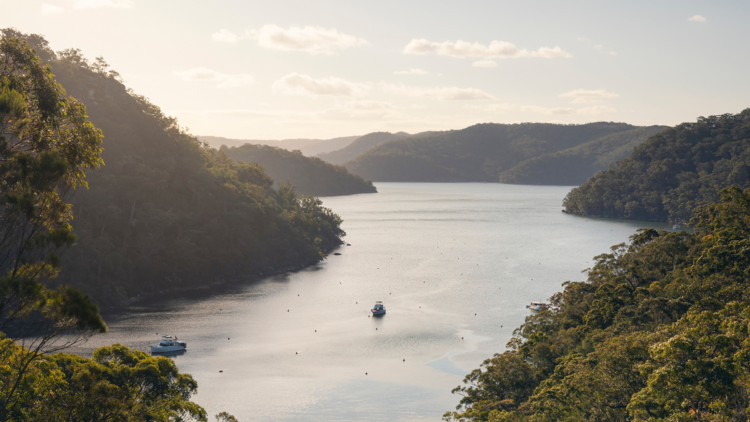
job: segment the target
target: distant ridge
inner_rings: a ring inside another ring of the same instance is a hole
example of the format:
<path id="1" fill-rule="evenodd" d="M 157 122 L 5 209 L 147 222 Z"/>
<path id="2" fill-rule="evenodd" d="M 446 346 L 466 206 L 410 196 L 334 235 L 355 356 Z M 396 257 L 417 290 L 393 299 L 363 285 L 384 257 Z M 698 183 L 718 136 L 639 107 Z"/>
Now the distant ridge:
<path id="1" fill-rule="evenodd" d="M 408 138 L 413 135 L 403 132 L 392 133 L 386 132 L 375 132 L 360 137 L 346 146 L 338 150 L 330 152 L 318 154 L 318 158 L 333 164 L 342 164 L 351 159 L 379 145 L 396 140 Z"/>
<path id="2" fill-rule="evenodd" d="M 237 147 L 245 144 L 262 145 L 267 145 L 282 148 L 290 151 L 299 150 L 306 156 L 312 156 L 344 148 L 361 136 L 352 136 L 340 137 L 329 139 L 309 139 L 303 138 L 299 139 L 269 140 L 236 139 L 214 136 L 198 136 L 200 140 L 208 143 L 211 147 L 218 148 L 222 145 L 230 147 Z"/>
<path id="3" fill-rule="evenodd" d="M 497 124 L 491 123 L 474 125 L 461 130 L 420 134 L 383 143 L 351 159 L 344 164 L 346 168 L 368 180 L 395 182 L 498 182 L 502 173 L 529 159 L 569 149 L 612 134 L 634 130 L 639 128 L 626 123 L 599 122 L 579 125 L 567 125 L 543 123 Z M 615 149 L 619 147 L 618 141 L 606 144 Z M 347 148 L 351 149 L 365 137 L 361 137 Z M 603 150 L 597 154 L 605 156 L 608 152 Z M 630 140 L 622 139 L 625 144 Z"/>
<path id="4" fill-rule="evenodd" d="M 271 146 L 245 144 L 238 147 L 230 147 L 222 146 L 220 150 L 233 159 L 242 162 L 260 164 L 268 175 L 277 183 L 290 182 L 300 194 L 315 196 L 325 196 L 346 195 L 362 193 L 376 193 L 377 191 L 372 182 L 366 181 L 359 176 L 351 173 L 342 166 L 330 164 L 316 157 L 307 157 L 297 152 Z"/>

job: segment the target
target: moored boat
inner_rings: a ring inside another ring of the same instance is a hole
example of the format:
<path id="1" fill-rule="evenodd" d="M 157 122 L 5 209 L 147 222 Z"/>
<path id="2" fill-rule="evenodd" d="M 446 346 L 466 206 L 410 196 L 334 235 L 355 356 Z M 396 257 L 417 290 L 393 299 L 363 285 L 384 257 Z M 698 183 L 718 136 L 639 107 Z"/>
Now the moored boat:
<path id="1" fill-rule="evenodd" d="M 380 316 L 385 315 L 386 311 L 385 309 L 382 301 L 377 301 L 374 306 L 371 310 L 373 316 Z"/>
<path id="2" fill-rule="evenodd" d="M 532 302 L 528 305 L 526 307 L 533 311 L 538 312 L 549 309 L 549 304 L 542 302 L 536 301 L 538 302 Z"/>
<path id="3" fill-rule="evenodd" d="M 163 336 L 158 346 L 151 346 L 151 353 L 162 353 L 182 351 L 186 350 L 187 343 L 183 341 L 178 341 L 176 337 L 174 338 L 171 336 Z"/>

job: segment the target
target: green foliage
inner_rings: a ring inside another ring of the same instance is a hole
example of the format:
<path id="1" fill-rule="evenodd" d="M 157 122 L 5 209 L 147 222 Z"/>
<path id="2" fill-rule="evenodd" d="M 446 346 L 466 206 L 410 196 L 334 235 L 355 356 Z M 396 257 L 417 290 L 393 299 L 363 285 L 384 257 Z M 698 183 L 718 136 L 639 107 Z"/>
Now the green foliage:
<path id="1" fill-rule="evenodd" d="M 327 163 L 318 158 L 304 156 L 300 151 L 291 151 L 271 146 L 246 144 L 239 147 L 230 147 L 222 146 L 221 151 L 237 161 L 252 163 L 257 163 L 273 179 L 277 181 L 287 181 L 294 186 L 296 191 L 304 195 L 321 196 L 345 195 L 361 193 L 373 193 L 377 191 L 371 182 L 367 181 L 356 175 L 349 173 L 344 167 Z"/>
<path id="2" fill-rule="evenodd" d="M 552 309 L 526 318 L 526 323 L 515 331 L 507 351 L 492 358 L 466 377 L 464 386 L 453 391 L 464 395 L 456 411 L 445 413 L 445 420 L 504 421 L 740 421 L 748 419 L 750 397 L 750 286 L 750 191 L 734 187 L 720 191 L 722 201 L 696 209 L 692 224 L 697 228 L 695 233 L 642 230 L 632 237 L 629 245 L 615 245 L 611 252 L 598 256 L 586 282 L 566 282 L 564 291 L 552 297 Z"/>
<path id="3" fill-rule="evenodd" d="M 738 114 L 729 114 L 699 118 L 696 123 L 685 123 L 652 136 L 648 141 L 635 148 L 630 156 L 618 162 L 613 168 L 597 174 L 586 183 L 570 192 L 563 203 L 567 211 L 575 214 L 654 221 L 665 221 L 685 223 L 690 220 L 693 208 L 719 200 L 716 192 L 725 187 L 737 186 L 743 189 L 750 187 L 750 108 Z"/>
<path id="4" fill-rule="evenodd" d="M 649 126 L 620 132 L 605 136 L 571 148 L 556 152 L 542 155 L 526 160 L 500 174 L 499 179 L 501 183 L 556 185 L 579 185 L 585 183 L 593 174 L 607 169 L 617 161 L 629 155 L 634 147 L 644 142 L 651 136 L 669 127 L 663 126 Z"/>
<path id="5" fill-rule="evenodd" d="M 529 123 L 508 125 L 500 124 L 479 124 L 457 131 L 430 133 L 385 143 L 369 150 L 345 163 L 345 167 L 354 173 L 375 181 L 410 182 L 497 182 L 502 174 L 528 159 L 568 149 L 611 134 L 636 129 L 630 124 L 600 122 L 582 125 L 536 124 Z"/>
<path id="6" fill-rule="evenodd" d="M 78 189 L 71 199 L 76 246 L 63 254 L 58 282 L 71 285 L 89 294 L 100 304 L 110 307 L 119 306 L 132 298 L 173 289 L 194 288 L 225 280 L 243 280 L 265 274 L 299 268 L 320 261 L 331 248 L 341 243 L 340 218 L 321 206 L 321 202 L 295 193 L 287 187 L 274 186 L 273 180 L 256 164 L 236 163 L 224 153 L 200 143 L 179 126 L 175 119 L 165 116 L 157 106 L 126 88 L 100 57 L 91 65 L 78 50 L 71 49 L 53 55 L 49 62 L 57 79 L 71 95 L 88 105 L 89 119 L 104 132 L 103 157 L 107 165 L 88 173 L 89 189 Z"/>

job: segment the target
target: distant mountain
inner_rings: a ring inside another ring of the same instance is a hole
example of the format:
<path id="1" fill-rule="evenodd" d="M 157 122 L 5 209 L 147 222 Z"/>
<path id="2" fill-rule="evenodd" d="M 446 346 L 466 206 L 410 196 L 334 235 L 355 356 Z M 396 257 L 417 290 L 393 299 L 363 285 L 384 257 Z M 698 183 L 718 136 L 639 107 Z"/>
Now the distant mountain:
<path id="1" fill-rule="evenodd" d="M 212 136 L 198 136 L 200 140 L 206 142 L 214 148 L 218 148 L 222 145 L 233 147 L 241 146 L 245 144 L 262 145 L 267 145 L 282 148 L 290 151 L 299 150 L 306 156 L 314 156 L 319 154 L 337 150 L 347 146 L 361 136 L 354 136 L 340 137 L 326 140 L 316 139 L 297 139 L 275 140 L 251 140 L 235 139 Z"/>
<path id="2" fill-rule="evenodd" d="M 413 135 L 403 132 L 392 133 L 386 132 L 375 132 L 360 137 L 348 145 L 336 151 L 318 154 L 317 156 L 323 160 L 333 164 L 342 164 L 359 155 L 379 145 L 396 140 L 408 138 Z"/>
<path id="3" fill-rule="evenodd" d="M 742 189 L 750 188 L 750 107 L 740 113 L 698 118 L 697 123 L 684 123 L 656 134 L 640 145 L 626 158 L 616 163 L 613 168 L 595 175 L 584 184 L 570 192 L 563 203 L 567 211 L 576 214 L 642 220 L 687 223 L 693 215 L 693 208 L 719 200 L 718 190 L 735 185 Z"/>
<path id="4" fill-rule="evenodd" d="M 366 181 L 359 176 L 352 174 L 342 166 L 334 165 L 325 162 L 318 158 L 305 156 L 297 152 L 290 151 L 272 146 L 247 144 L 237 147 L 230 147 L 222 146 L 220 150 L 237 161 L 260 164 L 268 175 L 278 182 L 289 181 L 298 193 L 315 196 L 325 196 L 344 195 L 360 193 L 373 193 L 378 192 L 371 182 Z"/>
<path id="5" fill-rule="evenodd" d="M 634 147 L 644 142 L 651 136 L 668 128 L 667 126 L 649 126 L 612 134 L 603 137 L 571 148 L 553 153 L 545 154 L 526 160 L 499 175 L 500 183 L 558 185 L 579 185 L 585 183 L 591 176 L 600 171 L 605 170 L 614 163 L 630 154 Z"/>
<path id="6" fill-rule="evenodd" d="M 385 143 L 369 150 L 345 163 L 345 167 L 354 173 L 372 181 L 413 182 L 498 182 L 501 174 L 528 159 L 568 149 L 611 134 L 633 130 L 636 126 L 623 123 L 600 122 L 578 125 L 567 125 L 540 123 L 506 124 L 478 124 L 459 131 L 430 133 Z"/>

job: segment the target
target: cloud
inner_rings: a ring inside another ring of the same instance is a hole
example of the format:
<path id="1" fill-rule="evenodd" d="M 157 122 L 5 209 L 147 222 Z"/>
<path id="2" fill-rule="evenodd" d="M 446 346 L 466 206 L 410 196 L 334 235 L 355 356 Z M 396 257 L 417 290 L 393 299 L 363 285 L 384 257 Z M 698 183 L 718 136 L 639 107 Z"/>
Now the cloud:
<path id="1" fill-rule="evenodd" d="M 228 74 L 224 74 L 213 70 L 201 67 L 179 72 L 172 72 L 186 81 L 208 81 L 221 82 L 216 86 L 219 88 L 227 88 L 244 86 L 254 83 L 254 78 L 248 74 L 236 74 L 232 75 Z"/>
<path id="2" fill-rule="evenodd" d="M 47 5 L 46 3 L 41 5 L 41 13 L 46 15 L 57 14 L 64 12 L 64 8 L 48 4 Z"/>
<path id="3" fill-rule="evenodd" d="M 285 51 L 301 51 L 311 54 L 336 55 L 341 50 L 369 44 L 366 40 L 342 33 L 334 28 L 328 29 L 312 26 L 283 28 L 276 25 L 264 25 L 257 33 L 258 44 L 264 48 Z"/>
<path id="4" fill-rule="evenodd" d="M 385 84 L 381 84 L 381 87 L 392 93 L 412 97 L 429 98 L 433 99 L 454 101 L 477 100 L 484 100 L 493 99 L 494 97 L 487 93 L 478 89 L 472 88 L 444 87 L 433 87 L 425 88 L 401 85 Z"/>
<path id="5" fill-rule="evenodd" d="M 78 0 L 73 4 L 75 9 L 102 8 L 131 8 L 134 4 L 132 0 Z"/>
<path id="6" fill-rule="evenodd" d="M 370 89 L 367 85 L 351 82 L 340 78 L 332 77 L 316 79 L 308 75 L 295 73 L 291 73 L 274 82 L 272 86 L 274 91 L 289 95 L 304 95 L 314 97 L 324 96 L 343 97 L 350 97 L 363 95 Z"/>
<path id="7" fill-rule="evenodd" d="M 585 37 L 576 37 L 576 40 L 581 41 L 586 41 L 589 39 Z"/>
<path id="8" fill-rule="evenodd" d="M 218 42 L 235 43 L 240 39 L 237 35 L 226 29 L 222 29 L 212 34 L 211 37 L 213 41 Z"/>
<path id="9" fill-rule="evenodd" d="M 425 75 L 429 73 L 421 69 L 415 68 L 410 68 L 409 70 L 401 71 L 397 71 L 393 73 L 396 74 L 404 74 L 421 75 Z"/>
<path id="10" fill-rule="evenodd" d="M 495 61 L 489 60 L 480 60 L 472 63 L 472 67 L 490 68 L 497 67 L 497 63 Z"/>
<path id="11" fill-rule="evenodd" d="M 552 48 L 548 47 L 541 47 L 537 50 L 531 51 L 524 49 L 520 49 L 511 43 L 503 41 L 493 40 L 489 45 L 485 45 L 478 43 L 472 43 L 460 40 L 454 42 L 450 41 L 446 41 L 441 43 L 429 41 L 425 39 L 412 39 L 404 48 L 403 53 L 420 55 L 433 54 L 458 58 L 484 58 L 488 59 L 495 58 L 500 59 L 530 57 L 547 58 L 557 58 L 559 57 L 568 58 L 573 56 L 557 46 Z"/>
<path id="12" fill-rule="evenodd" d="M 615 93 L 609 92 L 603 89 L 593 90 L 577 89 L 558 95 L 562 98 L 574 98 L 571 102 L 573 104 L 589 104 L 600 103 L 607 99 L 620 97 Z"/>
<path id="13" fill-rule="evenodd" d="M 706 18 L 700 15 L 695 15 L 691 17 L 686 20 L 693 22 L 697 22 L 701 23 L 706 22 Z"/>
<path id="14" fill-rule="evenodd" d="M 395 106 L 389 102 L 365 100 L 352 100 L 336 106 L 336 107 L 317 113 L 317 116 L 324 119 L 341 120 L 349 120 L 353 119 L 362 120 L 370 120 L 375 119 L 379 120 L 386 119 L 390 119 L 402 116 L 404 115 L 397 111 Z"/>

